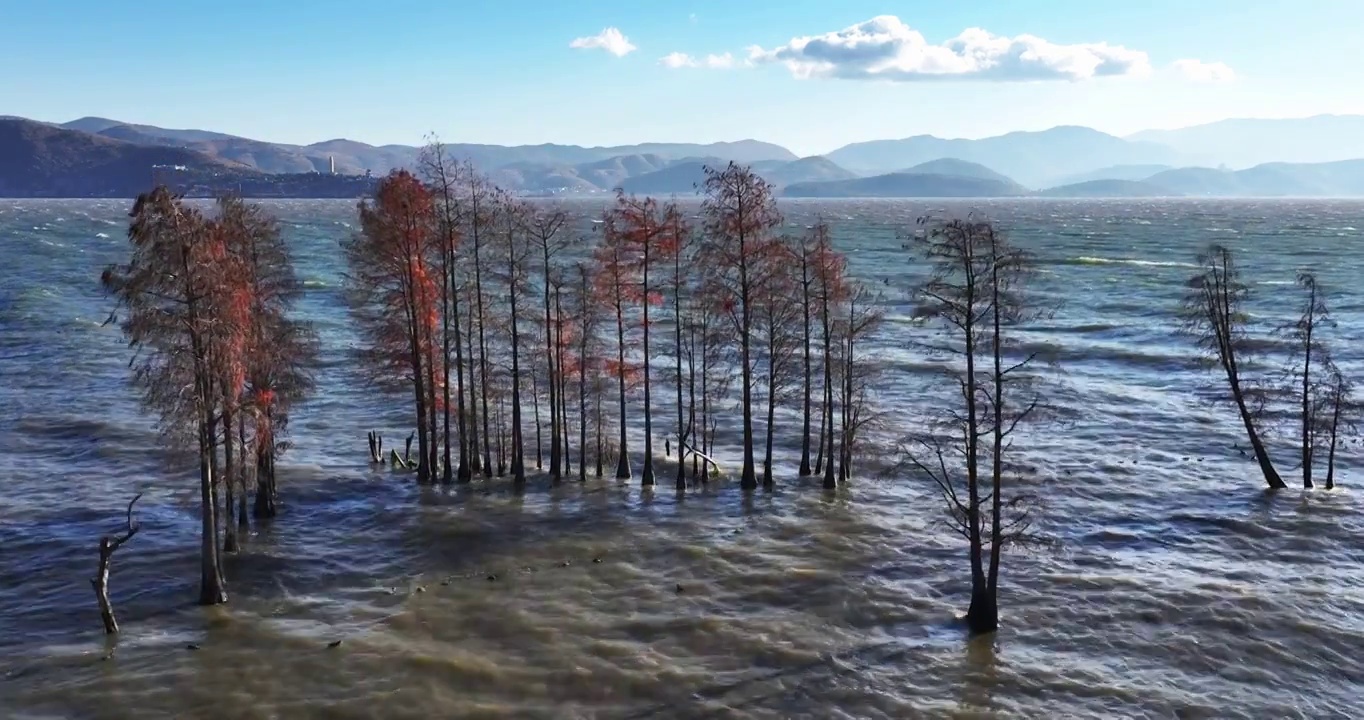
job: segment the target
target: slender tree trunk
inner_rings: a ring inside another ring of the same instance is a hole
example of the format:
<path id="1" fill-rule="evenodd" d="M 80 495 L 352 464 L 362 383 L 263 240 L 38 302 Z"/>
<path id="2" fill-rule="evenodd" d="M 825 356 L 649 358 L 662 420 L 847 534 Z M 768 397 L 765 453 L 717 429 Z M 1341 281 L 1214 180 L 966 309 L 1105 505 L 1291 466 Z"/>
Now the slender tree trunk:
<path id="1" fill-rule="evenodd" d="M 628 452 L 626 429 L 627 418 L 626 411 L 626 379 L 624 353 L 625 335 L 623 312 L 623 301 L 619 279 L 617 279 L 615 290 L 615 306 L 618 334 L 618 356 L 619 422 L 619 439 L 617 469 L 615 475 L 616 479 L 630 479 L 631 473 Z"/>
<path id="2" fill-rule="evenodd" d="M 214 495 L 215 478 L 213 452 L 213 428 L 212 409 L 207 400 L 212 397 L 209 382 L 203 378 L 203 369 L 197 369 L 196 374 L 197 395 L 205 405 L 199 423 L 198 435 L 200 467 L 201 505 L 201 581 L 199 604 L 206 605 L 225 603 L 227 599 L 219 555 L 219 545 L 217 541 L 217 507 Z M 196 358 L 203 358 L 202 352 L 195 340 L 194 351 Z M 198 365 L 203 360 L 195 360 Z"/>
<path id="3" fill-rule="evenodd" d="M 539 402 L 538 374 L 532 370 L 530 375 L 532 383 L 532 392 L 533 420 L 535 427 L 536 453 L 536 468 L 538 472 L 544 470 L 543 457 L 542 424 Z M 551 411 L 551 419 L 553 419 L 553 414 Z"/>
<path id="4" fill-rule="evenodd" d="M 248 456 L 245 423 L 246 412 L 237 412 L 237 440 L 241 455 L 238 461 L 238 476 L 240 484 L 240 491 L 238 499 L 237 523 L 239 536 L 250 531 L 247 511 L 247 501 L 248 489 L 246 480 L 247 474 L 247 460 Z"/>
<path id="5" fill-rule="evenodd" d="M 256 434 L 265 432 L 266 443 L 257 441 L 256 471 L 257 485 L 253 513 L 257 519 L 275 517 L 276 513 L 272 459 L 273 438 L 272 434 L 273 408 L 267 406 L 264 413 L 264 426 L 257 424 Z"/>
<path id="6" fill-rule="evenodd" d="M 651 487 L 655 485 L 652 444 L 651 370 L 650 339 L 651 331 L 649 321 L 649 266 L 650 262 L 649 251 L 652 240 L 647 237 L 643 244 L 642 285 L 642 302 L 643 348 L 644 363 L 643 370 L 644 398 L 644 465 L 642 471 L 642 487 Z"/>
<path id="7" fill-rule="evenodd" d="M 587 344 L 588 334 L 585 330 L 582 334 L 579 364 L 579 449 L 578 479 L 581 484 L 586 480 L 587 424 Z M 598 477 L 601 473 L 600 460 L 598 459 Z M 598 442 L 598 458 L 600 457 L 600 442 Z"/>
<path id="8" fill-rule="evenodd" d="M 481 277 L 480 239 L 478 233 L 480 220 L 478 216 L 477 193 L 476 188 L 473 193 L 474 228 L 473 232 L 475 283 L 475 290 L 477 309 L 479 360 L 479 373 L 481 404 L 483 447 L 483 469 L 486 477 L 492 477 L 491 445 L 488 403 L 488 373 L 486 331 L 486 318 Z"/>
<path id="9" fill-rule="evenodd" d="M 812 471 L 810 463 L 812 396 L 811 312 L 810 283 L 808 263 L 808 253 L 802 244 L 801 253 L 803 337 L 803 398 L 802 447 L 799 473 L 801 477 L 811 476 Z"/>
<path id="10" fill-rule="evenodd" d="M 696 393 L 697 388 L 696 377 L 696 335 L 694 326 L 688 325 L 688 353 L 687 357 L 688 375 L 688 410 L 686 439 L 687 445 L 693 449 L 691 456 L 692 463 L 691 474 L 694 481 L 698 475 L 698 457 L 695 453 L 697 412 Z M 679 465 L 681 465 L 683 456 L 679 453 Z"/>
<path id="11" fill-rule="evenodd" d="M 1332 389 L 1332 416 L 1329 437 L 1327 460 L 1327 469 L 1325 483 L 1325 489 L 1330 490 L 1335 488 L 1334 477 L 1335 459 L 1338 441 L 1341 407 L 1343 403 L 1341 387 L 1335 386 Z M 1342 382 L 1338 377 L 1334 382 Z"/>
<path id="12" fill-rule="evenodd" d="M 689 442 L 688 428 L 684 425 L 685 417 L 683 399 L 683 345 L 681 299 L 682 278 L 681 267 L 682 252 L 680 246 L 674 249 L 674 345 L 676 357 L 675 372 L 678 450 L 675 486 L 677 490 L 685 490 L 686 486 L 684 446 Z"/>
<path id="13" fill-rule="evenodd" d="M 596 447 L 595 474 L 597 478 L 603 477 L 604 471 L 603 418 L 604 420 L 602 405 L 603 401 L 604 389 L 598 389 L 595 393 L 596 408 L 595 409 L 595 439 Z"/>
<path id="14" fill-rule="evenodd" d="M 459 300 L 456 275 L 453 268 L 453 248 L 450 256 L 451 267 L 449 292 L 451 316 L 450 321 L 454 328 L 452 342 L 454 350 L 454 362 L 456 374 L 456 405 L 454 409 L 456 414 L 457 432 L 459 441 L 458 462 L 455 474 L 457 482 L 466 483 L 471 480 L 471 471 L 469 463 L 469 439 L 466 422 L 464 360 L 461 339 Z M 447 416 L 450 410 L 447 398 Z M 447 368 L 447 388 L 448 386 L 448 366 Z"/>
<path id="15" fill-rule="evenodd" d="M 223 552 L 238 552 L 235 511 L 236 501 L 234 479 L 239 475 L 234 451 L 233 434 L 234 426 L 232 408 L 229 400 L 226 396 L 228 390 L 224 387 L 222 424 L 224 429 L 224 463 L 223 482 L 225 486 L 225 510 Z"/>
<path id="16" fill-rule="evenodd" d="M 1316 295 L 1316 287 L 1314 283 L 1309 289 L 1308 313 L 1305 319 L 1303 346 L 1304 355 L 1302 375 L 1301 398 L 1301 459 L 1303 486 L 1309 489 L 1313 487 L 1312 471 L 1314 442 L 1313 432 L 1315 421 L 1312 400 L 1311 379 L 1313 340 L 1313 333 L 1315 321 Z"/>
<path id="17" fill-rule="evenodd" d="M 550 475 L 552 480 L 557 481 L 561 478 L 561 452 L 559 416 L 559 364 L 556 357 L 556 347 L 560 338 L 555 331 L 551 310 L 551 260 L 548 243 L 543 243 L 544 299 L 543 308 L 544 312 L 546 347 L 546 360 L 548 371 L 550 418 L 551 422 L 550 433 Z M 539 421 L 537 415 L 537 459 L 539 456 Z"/>
<path id="18" fill-rule="evenodd" d="M 753 386 L 750 340 L 752 327 L 750 315 L 751 310 L 749 281 L 747 274 L 747 258 L 744 238 L 741 233 L 739 240 L 740 266 L 741 308 L 740 346 L 741 354 L 742 413 L 743 429 L 743 456 L 741 476 L 741 490 L 752 490 L 757 488 L 754 458 L 752 410 L 752 384 Z"/>
<path id="19" fill-rule="evenodd" d="M 512 384 L 511 413 L 511 467 L 514 485 L 518 490 L 524 487 L 526 480 L 524 460 L 525 453 L 522 424 L 520 382 L 520 347 L 518 293 L 520 281 L 518 274 L 518 260 L 515 254 L 515 240 L 511 226 L 512 219 L 508 214 L 508 261 L 511 320 Z"/>
<path id="20" fill-rule="evenodd" d="M 441 291 L 442 297 L 441 317 L 442 323 L 442 373 L 443 377 L 442 390 L 442 424 L 444 445 L 442 481 L 446 484 L 453 482 L 455 475 L 452 455 L 451 400 L 450 366 L 452 359 L 451 306 L 452 302 L 453 266 L 452 268 L 453 243 L 447 234 L 446 242 L 441 251 L 442 287 Z"/>
<path id="21" fill-rule="evenodd" d="M 468 386 L 468 402 L 467 406 L 469 439 L 468 441 L 470 476 L 483 472 L 483 464 L 480 453 L 480 436 L 486 436 L 486 432 L 481 432 L 479 400 L 483 386 L 478 377 L 479 364 L 476 360 L 475 345 L 475 313 L 471 311 L 468 315 L 468 325 L 465 335 L 467 356 L 469 365 Z"/>
<path id="22" fill-rule="evenodd" d="M 991 352 L 993 364 L 993 400 L 990 411 L 992 416 L 992 474 L 990 556 L 987 580 L 988 612 L 984 617 L 983 627 L 998 626 L 998 582 L 1001 554 L 1004 537 L 1002 518 L 1002 484 L 1006 413 L 1006 401 L 1004 393 L 1003 341 L 1001 304 L 1008 301 L 1001 296 L 999 269 L 1000 260 L 996 237 L 991 234 L 991 303 L 992 335 Z"/>
<path id="23" fill-rule="evenodd" d="M 835 450 L 834 427 L 833 365 L 829 291 L 826 285 L 821 301 L 822 305 L 822 320 L 824 387 L 824 415 L 828 420 L 824 425 L 825 436 L 821 448 L 828 450 L 823 475 L 823 489 L 832 490 L 837 488 L 834 464 Z"/>
<path id="24" fill-rule="evenodd" d="M 775 399 L 776 389 L 775 374 L 776 370 L 775 367 L 769 369 L 766 424 L 765 433 L 765 451 L 763 465 L 763 485 L 766 490 L 773 490 L 775 486 L 774 479 L 772 475 L 772 458 L 774 439 L 775 411 Z M 769 362 L 772 357 L 769 353 Z"/>

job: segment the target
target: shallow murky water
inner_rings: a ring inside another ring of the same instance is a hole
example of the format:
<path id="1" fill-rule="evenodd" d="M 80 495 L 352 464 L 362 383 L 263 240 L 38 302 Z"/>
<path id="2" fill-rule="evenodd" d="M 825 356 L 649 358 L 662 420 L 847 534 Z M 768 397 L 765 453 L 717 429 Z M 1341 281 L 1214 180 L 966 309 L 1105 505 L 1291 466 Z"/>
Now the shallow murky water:
<path id="1" fill-rule="evenodd" d="M 1348 447 L 1340 490 L 1264 494 L 1251 464 L 1239 455 L 1234 417 L 1199 400 L 1200 376 L 1171 319 L 1194 252 L 1213 239 L 1238 248 L 1269 313 L 1292 304 L 1275 298 L 1300 265 L 1316 267 L 1335 291 L 1339 361 L 1361 370 L 1364 205 L 1357 203 L 990 203 L 984 207 L 1043 259 L 1042 290 L 1066 303 L 1029 341 L 1060 345 L 1069 426 L 1027 437 L 1027 461 L 1038 467 L 1051 506 L 1045 525 L 1059 549 L 1006 556 L 1001 633 L 968 643 L 952 620 L 966 603 L 965 549 L 944 532 L 934 490 L 910 477 L 864 477 L 832 496 L 794 477 L 789 451 L 776 493 L 745 497 L 726 482 L 683 496 L 597 479 L 511 495 L 502 483 L 435 490 L 365 467 L 363 432 L 375 426 L 400 436 L 403 409 L 358 386 L 347 370 L 348 331 L 338 297 L 340 260 L 335 243 L 353 222 L 348 202 L 275 202 L 310 288 L 303 310 L 320 326 L 325 348 L 318 399 L 299 413 L 282 485 L 284 512 L 228 560 L 230 605 L 195 608 L 197 490 L 189 474 L 168 469 L 124 379 L 127 356 L 96 286 L 99 268 L 122 255 L 125 204 L 108 201 L 0 201 L 0 717 L 215 717 L 796 718 L 1028 717 L 1343 718 L 1364 716 L 1364 513 L 1360 448 Z M 934 395 L 932 372 L 903 343 L 909 306 L 897 292 L 915 277 L 895 233 L 937 206 L 887 201 L 790 204 L 795 223 L 824 213 L 858 273 L 884 289 L 890 318 L 874 349 L 887 371 L 879 396 L 891 419 L 885 437 L 912 426 Z M 143 531 L 115 557 L 111 590 L 125 631 L 115 643 L 104 640 L 89 585 L 98 534 L 117 528 L 126 500 L 140 490 Z"/>

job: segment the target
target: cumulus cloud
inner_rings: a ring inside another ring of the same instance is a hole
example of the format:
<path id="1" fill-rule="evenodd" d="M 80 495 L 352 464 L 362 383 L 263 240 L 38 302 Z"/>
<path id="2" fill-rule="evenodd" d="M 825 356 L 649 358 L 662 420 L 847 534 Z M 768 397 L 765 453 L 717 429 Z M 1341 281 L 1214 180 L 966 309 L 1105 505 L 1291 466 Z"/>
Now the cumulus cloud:
<path id="1" fill-rule="evenodd" d="M 694 57 L 685 53 L 674 52 L 660 59 L 660 63 L 670 68 L 699 68 L 722 69 L 734 67 L 735 63 L 734 57 L 728 52 L 719 55 L 713 54 L 707 55 L 703 58 Z"/>
<path id="2" fill-rule="evenodd" d="M 1174 67 L 1190 80 L 1197 82 L 1215 83 L 1220 82 L 1229 82 L 1235 78 L 1235 73 L 1227 64 L 1220 62 L 1205 62 L 1195 59 L 1180 59 L 1173 63 Z"/>
<path id="3" fill-rule="evenodd" d="M 1056 44 L 1032 35 L 999 36 L 978 28 L 970 28 L 942 44 L 930 44 L 923 35 L 894 16 L 883 15 L 836 32 L 795 38 L 780 47 L 765 49 L 754 45 L 748 52 L 751 63 L 782 63 L 798 78 L 879 79 L 898 81 L 965 79 L 1000 81 L 1083 80 L 1096 77 L 1142 75 L 1151 71 L 1147 53 L 1107 43 Z"/>
<path id="4" fill-rule="evenodd" d="M 617 27 L 607 27 L 595 36 L 588 36 L 575 39 L 570 43 L 570 48 L 581 49 L 602 49 L 617 57 L 621 57 L 637 49 Z"/>

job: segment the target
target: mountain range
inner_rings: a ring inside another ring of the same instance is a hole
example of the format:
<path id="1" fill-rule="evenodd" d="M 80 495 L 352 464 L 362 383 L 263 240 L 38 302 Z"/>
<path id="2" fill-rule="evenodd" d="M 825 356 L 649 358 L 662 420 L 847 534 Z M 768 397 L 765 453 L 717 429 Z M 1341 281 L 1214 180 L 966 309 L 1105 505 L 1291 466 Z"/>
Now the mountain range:
<path id="1" fill-rule="evenodd" d="M 638 194 L 692 195 L 704 178 L 704 168 L 732 161 L 750 165 L 788 197 L 865 197 L 1338 196 L 1364 196 L 1364 116 L 1318 116 L 1284 120 L 1230 120 L 1178 130 L 1147 130 L 1125 138 L 1074 125 L 972 140 L 920 136 L 849 144 L 821 156 L 800 157 L 780 146 L 755 140 L 706 144 L 652 143 L 606 147 L 555 145 L 506 146 L 452 143 L 446 146 L 450 156 L 469 160 L 507 189 L 526 195 L 588 195 L 620 189 Z M 202 129 L 169 129 L 90 116 L 60 124 L 0 117 L 0 196 L 129 196 L 151 183 L 154 165 L 191 191 L 206 194 L 231 188 L 246 194 L 354 197 L 365 193 L 375 177 L 397 167 L 414 168 L 421 148 L 401 145 L 373 146 L 343 138 L 304 145 L 265 142 Z"/>

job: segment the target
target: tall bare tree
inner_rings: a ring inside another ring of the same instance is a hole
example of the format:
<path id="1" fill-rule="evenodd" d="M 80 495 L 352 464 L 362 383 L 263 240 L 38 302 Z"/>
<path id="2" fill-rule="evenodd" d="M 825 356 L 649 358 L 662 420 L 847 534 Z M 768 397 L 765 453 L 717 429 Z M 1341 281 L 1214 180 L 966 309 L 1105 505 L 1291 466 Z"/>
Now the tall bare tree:
<path id="1" fill-rule="evenodd" d="M 200 604 L 209 605 L 228 601 L 220 563 L 215 499 L 214 412 L 217 400 L 209 351 L 213 334 L 221 330 L 210 309 L 225 290 L 220 274 L 226 249 L 216 244 L 204 217 L 163 186 L 136 198 L 127 235 L 133 250 L 128 264 L 107 267 L 101 278 L 103 286 L 116 300 L 122 312 L 120 328 L 134 351 L 132 380 L 142 391 L 143 405 L 159 414 L 163 435 L 179 448 L 192 442 L 198 453 L 201 531 Z"/>
<path id="2" fill-rule="evenodd" d="M 1214 245 L 1198 259 L 1201 270 L 1189 282 L 1182 310 L 1185 331 L 1193 335 L 1206 356 L 1223 370 L 1230 398 L 1237 410 L 1256 460 L 1267 484 L 1272 490 L 1286 487 L 1261 436 L 1267 400 L 1266 388 L 1246 377 L 1244 368 L 1252 350 L 1247 329 L 1248 317 L 1245 307 L 1250 290 L 1242 280 L 1231 251 L 1226 247 Z"/>
<path id="3" fill-rule="evenodd" d="M 741 473 L 741 489 L 750 490 L 757 488 L 754 449 L 753 413 L 754 364 L 751 344 L 755 297 L 761 281 L 762 254 L 775 229 L 783 222 L 777 207 L 773 187 L 747 167 L 731 163 L 724 169 L 706 168 L 703 205 L 704 225 L 703 263 L 710 275 L 715 295 L 730 318 L 740 351 L 740 379 L 743 426 L 743 461 Z"/>
<path id="4" fill-rule="evenodd" d="M 972 218 L 928 223 L 916 236 L 917 244 L 931 268 L 931 276 L 918 290 L 916 316 L 939 330 L 933 339 L 920 343 L 930 355 L 945 362 L 954 402 L 928 430 L 913 435 L 905 453 L 907 463 L 934 481 L 943 495 L 954 530 L 968 540 L 972 596 L 965 622 L 973 633 L 993 632 L 998 626 L 998 585 L 1001 551 L 1006 545 L 1026 538 L 1033 498 L 1018 488 L 1018 473 L 1007 460 L 1016 428 L 1033 417 L 1041 402 L 1034 355 L 1021 353 L 1011 346 L 1010 328 L 1035 317 L 1037 306 L 1026 287 L 1032 261 L 1026 254 L 1010 245 L 1001 231 L 988 221 Z"/>

